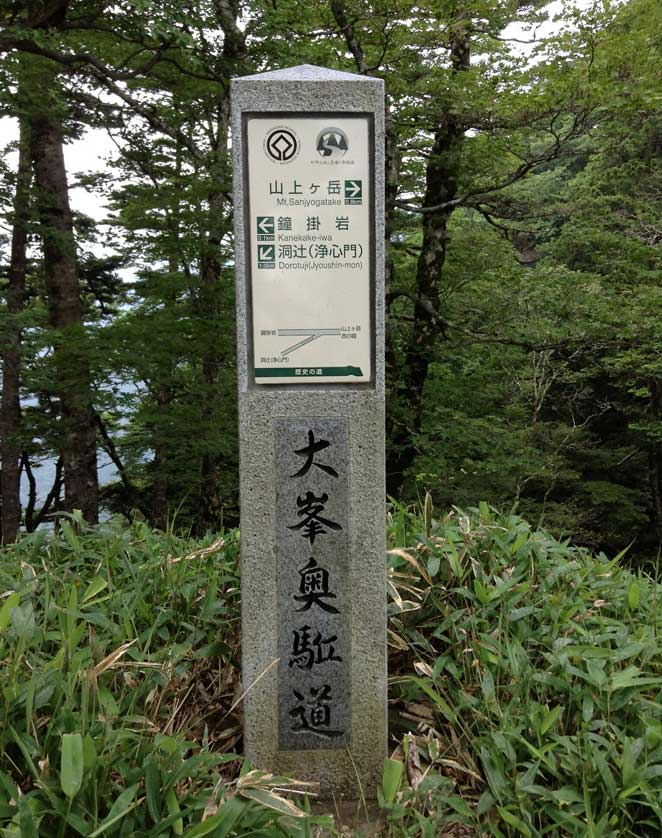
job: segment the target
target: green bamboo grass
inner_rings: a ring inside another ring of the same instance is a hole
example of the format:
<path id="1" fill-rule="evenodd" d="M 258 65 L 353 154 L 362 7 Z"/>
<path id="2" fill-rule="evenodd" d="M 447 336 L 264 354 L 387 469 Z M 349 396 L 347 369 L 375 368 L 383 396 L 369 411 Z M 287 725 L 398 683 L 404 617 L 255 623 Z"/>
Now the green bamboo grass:
<path id="1" fill-rule="evenodd" d="M 420 510 L 392 506 L 388 521 L 391 753 L 379 794 L 386 836 L 542 836 L 556 838 L 658 836 L 662 831 L 662 661 L 658 583 L 643 573 L 631 573 L 621 557 L 596 556 L 532 528 L 518 516 L 500 514 L 486 506 L 436 517 L 429 498 Z M 38 531 L 0 554 L 0 831 L 2 838 L 69 836 L 309 836 L 339 834 L 330 816 L 312 816 L 304 788 L 289 779 L 268 777 L 241 760 L 241 685 L 239 681 L 239 532 L 194 541 L 136 523 L 128 529 L 112 522 L 90 529 L 72 515 L 55 535 Z"/>

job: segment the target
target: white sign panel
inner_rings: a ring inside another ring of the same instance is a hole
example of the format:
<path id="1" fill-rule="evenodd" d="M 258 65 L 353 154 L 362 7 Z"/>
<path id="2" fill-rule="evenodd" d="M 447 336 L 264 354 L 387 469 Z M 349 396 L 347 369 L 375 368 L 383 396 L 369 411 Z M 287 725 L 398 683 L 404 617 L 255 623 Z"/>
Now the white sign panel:
<path id="1" fill-rule="evenodd" d="M 252 310 L 254 383 L 258 384 L 289 384 L 364 383 L 372 380 L 371 294 L 371 211 L 370 122 L 367 116 L 344 114 L 255 116 L 247 116 L 248 182 L 249 194 L 247 228 L 250 232 L 250 267 Z"/>

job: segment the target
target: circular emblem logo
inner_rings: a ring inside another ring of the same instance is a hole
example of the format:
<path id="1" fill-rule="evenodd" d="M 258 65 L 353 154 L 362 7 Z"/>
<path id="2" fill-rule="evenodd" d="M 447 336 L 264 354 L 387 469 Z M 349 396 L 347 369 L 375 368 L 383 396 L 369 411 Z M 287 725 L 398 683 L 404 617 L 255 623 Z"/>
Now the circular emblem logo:
<path id="1" fill-rule="evenodd" d="M 279 127 L 272 130 L 267 134 L 264 145 L 267 155 L 273 160 L 280 163 L 286 163 L 291 161 L 298 154 L 299 148 L 299 139 L 291 128 Z"/>
<path id="2" fill-rule="evenodd" d="M 348 150 L 348 143 L 347 136 L 344 131 L 335 127 L 329 127 L 320 132 L 317 139 L 316 148 L 318 153 L 325 158 L 334 158 L 343 157 Z"/>

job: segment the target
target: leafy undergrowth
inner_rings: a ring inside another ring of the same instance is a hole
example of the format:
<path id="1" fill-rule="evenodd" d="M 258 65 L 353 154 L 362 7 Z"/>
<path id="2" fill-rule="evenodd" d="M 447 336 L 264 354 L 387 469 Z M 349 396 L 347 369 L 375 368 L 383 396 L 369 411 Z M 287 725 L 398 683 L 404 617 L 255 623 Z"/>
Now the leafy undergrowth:
<path id="1" fill-rule="evenodd" d="M 662 658 L 657 584 L 643 575 L 634 575 L 619 563 L 561 543 L 515 516 L 501 516 L 485 506 L 467 513 L 456 511 L 436 522 L 428 502 L 421 515 L 396 508 L 389 517 L 391 759 L 387 761 L 380 797 L 385 836 L 474 836 L 659 836 L 662 832 Z M 9 838 L 40 836 L 311 836 L 334 833 L 332 816 L 310 816 L 305 790 L 293 780 L 265 775 L 241 760 L 241 687 L 239 679 L 239 533 L 194 542 L 136 524 L 126 530 L 110 523 L 88 530 L 75 518 L 64 522 L 58 535 L 34 533 L 0 555 L 0 834 Z"/>
<path id="2" fill-rule="evenodd" d="M 422 520 L 400 509 L 393 518 L 392 541 L 409 549 L 391 551 L 392 615 L 390 624 L 393 724 L 402 739 L 410 786 L 390 808 L 389 819 L 403 834 L 444 835 L 450 823 L 473 826 L 471 836 L 589 836 L 596 838 L 662 835 L 662 652 L 659 641 L 662 625 L 658 603 L 660 586 L 642 574 L 634 575 L 621 564 L 621 558 L 607 559 L 558 541 L 515 516 L 499 516 L 484 505 L 466 514 L 457 510 L 437 524 L 427 503 Z"/>
<path id="3" fill-rule="evenodd" d="M 51 537 L 39 531 L 5 552 L 0 567 L 0 590 L 5 591 L 0 617 L 0 686 L 4 698 L 0 710 L 0 833 L 9 838 L 69 836 L 139 836 L 263 834 L 277 836 L 304 835 L 310 825 L 293 803 L 270 790 L 297 785 L 250 769 L 234 752 L 241 740 L 241 696 L 239 678 L 239 623 L 238 532 L 196 543 L 151 530 L 141 523 L 125 530 L 108 524 L 87 530 L 79 520 L 64 521 L 59 535 Z"/>

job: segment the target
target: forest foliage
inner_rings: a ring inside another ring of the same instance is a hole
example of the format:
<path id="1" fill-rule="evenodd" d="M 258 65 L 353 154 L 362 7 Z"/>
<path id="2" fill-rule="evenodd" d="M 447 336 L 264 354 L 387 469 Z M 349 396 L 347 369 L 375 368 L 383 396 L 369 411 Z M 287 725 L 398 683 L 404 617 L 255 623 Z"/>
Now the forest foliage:
<path id="1" fill-rule="evenodd" d="M 655 838 L 662 828 L 662 674 L 660 586 L 642 572 L 627 570 L 621 560 L 565 544 L 514 515 L 500 515 L 486 505 L 437 518 L 429 499 L 421 513 L 394 506 L 388 518 L 389 662 L 389 754 L 378 798 L 385 836 L 532 838 Z M 343 835 L 331 802 L 317 801 L 314 818 L 302 790 L 314 796 L 316 789 L 253 769 L 241 756 L 243 691 L 239 670 L 239 532 L 194 539 L 152 529 L 140 521 L 127 526 L 115 521 L 88 528 L 79 514 L 64 517 L 58 533 L 40 529 L 2 550 L 0 589 L 11 592 L 0 607 L 0 833 L 6 838 L 65 836 L 257 836 L 279 838 Z"/>
<path id="2" fill-rule="evenodd" d="M 70 0 L 0 3 L 0 110 L 21 127 L 0 165 L 2 402 L 2 527 L 6 543 L 64 510 L 80 509 L 91 523 L 101 510 L 162 527 L 169 521 L 202 534 L 238 520 L 229 82 L 232 77 L 306 62 L 384 78 L 387 116 L 387 479 L 390 496 L 407 500 L 429 491 L 441 507 L 486 501 L 516 510 L 585 545 L 616 552 L 634 541 L 641 560 L 656 557 L 662 535 L 662 374 L 660 256 L 662 235 L 661 8 L 657 0 L 556 4 L 554 27 L 543 26 L 551 11 L 539 0 L 427 0 L 417 5 L 379 0 L 175 2 Z M 108 210 L 101 223 L 71 211 L 62 148 L 86 138 L 90 129 L 107 132 L 114 148 L 105 173 L 91 172 L 79 181 Z M 58 463 L 48 496 L 37 497 L 35 472 L 46 459 Z M 98 487 L 97 460 L 100 451 L 115 464 L 116 480 Z M 27 490 L 22 507 L 17 496 L 20 479 Z"/>

